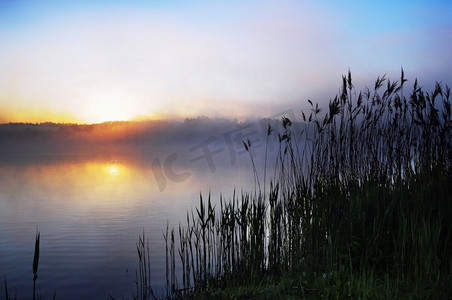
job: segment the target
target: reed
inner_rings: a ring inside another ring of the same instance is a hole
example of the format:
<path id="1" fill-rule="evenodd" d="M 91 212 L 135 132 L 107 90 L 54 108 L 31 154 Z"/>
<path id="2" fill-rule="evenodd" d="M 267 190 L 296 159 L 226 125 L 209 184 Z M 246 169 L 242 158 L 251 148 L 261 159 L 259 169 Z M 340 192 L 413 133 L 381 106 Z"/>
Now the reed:
<path id="1" fill-rule="evenodd" d="M 11 298 L 9 293 L 7 284 L 7 280 L 5 278 L 4 282 L 5 290 L 5 298 L 6 300 L 10 300 L 12 299 L 17 300 L 17 294 L 14 295 L 14 298 Z"/>
<path id="2" fill-rule="evenodd" d="M 452 271 L 452 219 L 452 123 L 449 87 L 437 84 L 432 92 L 425 92 L 416 80 L 408 97 L 404 93 L 407 80 L 402 69 L 400 80 L 392 82 L 384 76 L 377 78 L 373 90 L 366 89 L 358 93 L 354 87 L 350 70 L 342 79 L 340 93 L 331 99 L 325 112 L 309 99 L 310 111 L 302 113 L 303 124 L 296 124 L 284 116 L 278 129 L 268 125 L 264 175 L 259 176 L 252 153 L 253 145 L 248 139 L 242 143 L 249 153 L 256 188 L 253 193 L 234 194 L 228 202 L 220 196 L 219 207 L 213 206 L 209 196 L 206 202 L 201 194 L 199 207 L 187 215 L 186 226 L 179 225 L 178 233 L 181 274 L 175 274 L 175 246 L 174 230 L 166 231 L 167 259 L 167 286 L 165 298 L 195 297 L 216 298 L 230 298 L 230 291 L 235 290 L 239 295 L 244 290 L 247 298 L 295 297 L 360 298 L 442 298 L 452 294 L 450 279 Z M 278 148 L 273 177 L 267 185 L 267 152 L 270 135 L 277 135 Z"/>
<path id="3" fill-rule="evenodd" d="M 152 288 L 151 283 L 151 272 L 150 255 L 149 240 L 146 239 L 145 233 L 143 230 L 143 234 L 139 236 L 139 240 L 136 246 L 138 256 L 139 266 L 138 270 L 136 273 L 136 282 L 135 280 L 136 288 L 136 294 L 133 299 L 144 299 L 142 300 L 151 299 L 157 299 Z M 109 298 L 113 299 L 112 297 Z"/>
<path id="4" fill-rule="evenodd" d="M 32 295 L 33 299 L 39 299 L 37 300 L 43 299 L 42 295 L 36 293 L 36 281 L 38 277 L 38 270 L 39 262 L 40 250 L 39 252 L 40 246 L 40 233 L 38 229 L 36 227 L 35 247 L 32 266 L 33 278 L 33 286 Z M 17 297 L 17 293 L 15 293 L 14 298 L 11 298 L 11 297 L 8 290 L 7 280 L 5 278 L 4 282 L 5 290 L 5 299 L 8 300 L 14 299 L 14 300 L 18 299 Z M 55 300 L 56 298 L 56 292 L 54 292 L 52 299 Z"/>
<path id="5" fill-rule="evenodd" d="M 35 248 L 34 252 L 33 265 L 33 300 L 37 299 L 36 298 L 36 281 L 38 277 L 38 273 L 39 257 L 39 251 L 40 237 L 40 233 L 37 229 L 36 231 Z"/>

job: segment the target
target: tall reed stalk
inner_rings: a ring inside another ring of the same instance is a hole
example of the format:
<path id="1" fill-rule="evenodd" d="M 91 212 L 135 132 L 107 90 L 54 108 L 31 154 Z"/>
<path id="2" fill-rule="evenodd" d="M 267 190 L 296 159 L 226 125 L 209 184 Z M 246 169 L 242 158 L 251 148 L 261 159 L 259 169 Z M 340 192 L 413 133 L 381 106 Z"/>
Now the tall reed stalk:
<path id="1" fill-rule="evenodd" d="M 33 262 L 33 269 L 32 267 L 33 273 L 33 300 L 37 299 L 36 298 L 36 281 L 38 277 L 38 273 L 39 257 L 39 251 L 40 237 L 40 233 L 37 228 L 36 233 L 35 246 Z"/>

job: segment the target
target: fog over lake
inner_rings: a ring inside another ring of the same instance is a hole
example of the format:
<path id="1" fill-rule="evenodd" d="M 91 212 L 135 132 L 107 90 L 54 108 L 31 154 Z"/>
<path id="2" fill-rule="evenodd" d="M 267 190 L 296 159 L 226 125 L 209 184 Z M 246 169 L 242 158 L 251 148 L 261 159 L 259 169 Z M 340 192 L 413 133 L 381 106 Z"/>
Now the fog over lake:
<path id="1" fill-rule="evenodd" d="M 206 200 L 210 191 L 212 204 L 219 205 L 220 194 L 228 201 L 235 192 L 254 191 L 255 185 L 250 157 L 243 147 L 243 141 L 252 140 L 252 151 L 258 170 L 262 175 L 263 156 L 266 146 L 264 119 L 240 123 L 234 121 L 197 118 L 174 123 L 152 122 L 119 122 L 96 125 L 26 124 L 0 124 L 0 260 L 0 277 L 7 279 L 9 293 L 17 292 L 19 298 L 29 298 L 32 288 L 32 263 L 36 230 L 41 232 L 40 258 L 37 285 L 39 293 L 46 298 L 56 293 L 58 299 L 104 298 L 109 295 L 130 297 L 135 290 L 135 273 L 138 267 L 136 247 L 138 236 L 144 232 L 150 241 L 151 253 L 152 280 L 157 288 L 163 288 L 165 276 L 165 245 L 162 233 L 168 226 L 185 225 L 186 215 L 199 204 L 200 192 Z M 272 161 L 277 149 L 272 138 L 267 149 Z M 0 285 L 0 293 L 4 293 L 4 285 Z M 273 119 L 275 128 L 279 122 Z"/>

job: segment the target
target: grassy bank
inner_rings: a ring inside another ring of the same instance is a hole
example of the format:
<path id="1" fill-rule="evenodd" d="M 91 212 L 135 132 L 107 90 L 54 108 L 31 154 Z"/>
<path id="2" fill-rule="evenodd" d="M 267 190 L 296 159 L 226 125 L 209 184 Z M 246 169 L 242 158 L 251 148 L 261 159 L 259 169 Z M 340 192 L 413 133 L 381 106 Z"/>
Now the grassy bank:
<path id="1" fill-rule="evenodd" d="M 452 246 L 452 127 L 450 89 L 437 84 L 433 92 L 425 92 L 415 81 L 408 97 L 404 93 L 406 80 L 402 71 L 400 81 L 391 81 L 383 77 L 377 79 L 373 90 L 355 91 L 350 72 L 343 80 L 340 94 L 331 100 L 326 112 L 310 101 L 311 111 L 302 113 L 304 128 L 295 127 L 290 119 L 282 118 L 282 132 L 277 132 L 269 125 L 267 137 L 278 136 L 279 151 L 273 177 L 270 184 L 259 181 L 271 175 L 258 173 L 250 154 L 257 188 L 255 192 L 236 195 L 228 201 L 220 200 L 220 206 L 214 207 L 209 199 L 201 198 L 199 207 L 187 214 L 186 225 L 166 230 L 165 240 L 167 245 L 167 273 L 165 298 L 191 297 L 232 299 L 241 298 L 425 298 L 446 298 L 452 295 Z M 140 270 L 136 298 L 147 299 L 155 297 L 149 282 L 144 237 L 137 246 L 140 257 Z M 244 141 L 244 147 L 251 153 L 253 145 L 250 141 Z M 181 268 L 181 274 L 176 274 L 176 268 Z"/>

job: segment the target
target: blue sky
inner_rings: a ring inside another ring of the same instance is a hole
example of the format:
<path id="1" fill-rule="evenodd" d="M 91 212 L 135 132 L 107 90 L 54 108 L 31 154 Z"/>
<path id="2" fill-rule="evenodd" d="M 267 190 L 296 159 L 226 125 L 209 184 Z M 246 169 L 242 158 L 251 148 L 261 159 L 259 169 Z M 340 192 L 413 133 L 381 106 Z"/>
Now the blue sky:
<path id="1" fill-rule="evenodd" d="M 308 98 L 324 104 L 338 92 L 342 74 L 351 69 L 357 89 L 371 84 L 376 77 L 385 74 L 398 80 L 401 66 L 410 80 L 417 78 L 427 88 L 437 81 L 452 84 L 452 3 L 447 1 L 243 1 L 0 1 L 0 122 L 17 121 L 57 121 L 96 122 L 117 119 L 180 117 L 202 115 L 228 117 L 269 116 L 288 109 L 302 110 Z"/>

